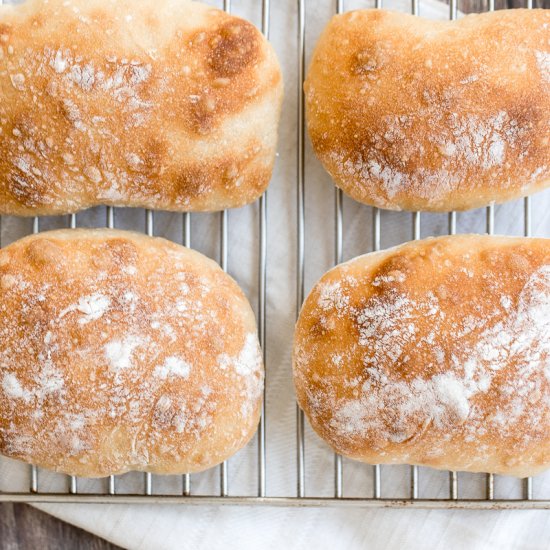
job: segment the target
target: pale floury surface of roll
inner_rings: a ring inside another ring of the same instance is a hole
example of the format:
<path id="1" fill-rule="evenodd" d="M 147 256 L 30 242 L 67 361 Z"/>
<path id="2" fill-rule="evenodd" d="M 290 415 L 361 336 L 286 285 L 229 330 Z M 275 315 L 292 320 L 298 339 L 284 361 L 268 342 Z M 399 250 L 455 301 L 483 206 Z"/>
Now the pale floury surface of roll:
<path id="1" fill-rule="evenodd" d="M 513 9 L 467 16 L 457 21 L 434 21 L 401 13 L 378 10 L 353 11 L 333 18 L 321 36 L 314 52 L 305 85 L 308 126 L 314 150 L 338 186 L 357 201 L 386 209 L 442 211 L 476 208 L 494 201 L 503 202 L 541 190 L 550 184 L 550 11 Z"/>
<path id="2" fill-rule="evenodd" d="M 383 252 L 367 254 L 335 267 L 321 278 L 305 302 L 296 327 L 294 350 L 294 376 L 298 400 L 316 432 L 340 454 L 369 463 L 410 463 L 457 471 L 490 472 L 521 477 L 537 474 L 550 466 L 550 240 L 465 235 L 415 241 Z"/>
<path id="3" fill-rule="evenodd" d="M 30 0 L 19 6 L 0 5 L 0 214 L 45 215 L 73 212 L 98 204 L 141 207 L 178 211 L 211 211 L 248 204 L 260 196 L 270 181 L 276 149 L 277 129 L 283 92 L 281 71 L 272 47 L 253 24 L 214 8 L 187 0 Z"/>
<path id="4" fill-rule="evenodd" d="M 113 230 L 59 230 L 25 238 L 0 250 L 0 454 L 61 472 L 90 478 L 136 470 L 165 474 L 200 471 L 216 465 L 243 447 L 253 435 L 259 420 L 263 383 L 263 367 L 253 311 L 237 284 L 213 262 L 196 252 L 170 242 L 133 233 Z"/>

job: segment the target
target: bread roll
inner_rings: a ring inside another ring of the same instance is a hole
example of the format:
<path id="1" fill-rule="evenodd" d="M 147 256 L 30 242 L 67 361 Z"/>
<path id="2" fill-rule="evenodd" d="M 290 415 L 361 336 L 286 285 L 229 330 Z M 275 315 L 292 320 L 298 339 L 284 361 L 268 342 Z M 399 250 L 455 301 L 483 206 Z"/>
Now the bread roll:
<path id="1" fill-rule="evenodd" d="M 264 192 L 272 175 L 282 91 L 281 71 L 272 47 L 252 24 L 215 8 L 185 0 L 29 0 L 18 6 L 0 6 L 0 213 L 24 216 L 62 214 L 101 204 L 181 211 L 212 211 L 251 203 Z"/>
<path id="2" fill-rule="evenodd" d="M 414 241 L 386 251 L 364 255 L 334 268 L 322 277 L 306 300 L 297 323 L 294 347 L 294 377 L 298 400 L 316 432 L 339 454 L 368 463 L 414 464 L 452 470 L 495 473 L 523 477 L 537 474 L 550 466 L 550 240 L 466 235 Z"/>
<path id="3" fill-rule="evenodd" d="M 81 229 L 53 231 L 25 238 L 0 251 L 0 454 L 68 474 L 95 477 L 136 470 L 165 474 L 201 471 L 223 461 L 241 448 L 251 439 L 259 420 L 263 383 L 263 369 L 254 316 L 239 286 L 212 261 L 198 253 L 162 239 L 122 231 Z"/>
<path id="4" fill-rule="evenodd" d="M 546 188 L 550 182 L 550 10 L 528 10 L 514 9 L 467 16 L 457 21 L 433 21 L 405 14 L 378 10 L 355 11 L 334 17 L 322 35 L 314 52 L 305 86 L 308 127 L 315 152 L 340 188 L 357 201 L 385 209 L 441 211 L 476 208 L 492 202 L 503 202 Z"/>

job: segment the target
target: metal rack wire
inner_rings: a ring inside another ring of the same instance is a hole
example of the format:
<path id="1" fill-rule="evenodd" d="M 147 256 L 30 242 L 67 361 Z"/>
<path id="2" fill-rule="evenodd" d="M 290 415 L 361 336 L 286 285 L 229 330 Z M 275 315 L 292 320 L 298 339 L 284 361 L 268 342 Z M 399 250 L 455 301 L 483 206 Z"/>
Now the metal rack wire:
<path id="1" fill-rule="evenodd" d="M 459 473 L 449 471 L 449 489 L 447 498 L 423 498 L 419 489 L 419 467 L 410 466 L 410 488 L 408 498 L 382 498 L 382 476 L 391 476 L 392 466 L 364 466 L 372 469 L 372 495 L 367 497 L 350 497 L 345 495 L 344 478 L 344 461 L 340 455 L 334 455 L 333 496 L 323 498 L 306 492 L 306 430 L 303 412 L 296 405 L 296 494 L 283 496 L 268 496 L 266 490 L 267 459 L 266 444 L 266 414 L 265 398 L 257 436 L 257 487 L 255 495 L 238 496 L 230 495 L 229 465 L 225 462 L 219 466 L 219 489 L 217 494 L 202 495 L 192 494 L 192 475 L 183 475 L 181 495 L 155 494 L 155 476 L 148 473 L 143 474 L 143 491 L 139 494 L 117 494 L 117 479 L 114 475 L 106 479 L 104 491 L 93 493 L 79 493 L 78 479 L 67 475 L 66 492 L 40 492 L 39 471 L 35 466 L 29 466 L 29 490 L 25 492 L 0 492 L 0 501 L 40 503 L 56 502 L 105 503 L 154 503 L 200 505 L 207 504 L 293 506 L 400 507 L 491 509 L 550 509 L 550 499 L 533 500 L 533 479 L 523 480 L 523 499 L 495 499 L 495 477 L 487 473 L 485 497 L 480 499 L 460 499 Z M 297 217 L 296 237 L 297 249 L 297 277 L 296 282 L 297 316 L 305 295 L 306 239 L 305 195 L 306 185 L 306 148 L 304 98 L 302 89 L 306 68 L 306 0 L 297 0 L 298 57 L 297 61 L 298 81 L 297 158 L 296 163 Z M 258 283 L 258 325 L 260 343 L 266 360 L 267 250 L 267 193 L 259 199 L 257 232 L 259 252 L 257 271 Z M 343 261 L 344 223 L 344 197 L 341 190 L 334 190 L 334 264 Z M 219 263 L 225 271 L 228 267 L 228 235 L 229 213 L 225 210 L 219 214 Z M 372 250 L 376 251 L 381 249 L 381 210 L 372 207 Z M 269 38 L 270 30 L 270 0 L 259 0 L 261 7 L 261 30 Z M 192 247 L 191 213 L 184 213 L 182 242 L 186 247 Z M 524 235 L 530 236 L 532 223 L 531 202 L 529 198 L 524 198 Z M 155 214 L 148 209 L 145 213 L 144 233 L 151 236 L 155 234 Z M 412 215 L 411 239 L 419 239 L 421 235 L 421 214 L 415 211 Z M 489 234 L 494 232 L 495 212 L 493 205 L 486 208 L 486 229 Z M 116 215 L 115 208 L 107 206 L 105 225 L 109 228 L 115 228 Z M 457 212 L 449 212 L 448 217 L 448 234 L 457 232 Z M 458 0 L 450 0 L 449 19 L 456 19 L 458 14 Z M 334 0 L 335 14 L 345 11 L 345 0 Z M 420 6 L 419 0 L 411 0 L 411 14 L 418 15 Z M 68 216 L 68 227 L 77 228 L 77 214 Z M 33 218 L 32 233 L 40 232 L 40 218 Z M 231 12 L 231 0 L 223 0 L 223 9 Z M 383 0 L 375 0 L 375 8 L 381 8 Z M 494 9 L 494 0 L 489 0 L 489 9 Z M 532 0 L 527 0 L 527 7 L 532 8 Z"/>

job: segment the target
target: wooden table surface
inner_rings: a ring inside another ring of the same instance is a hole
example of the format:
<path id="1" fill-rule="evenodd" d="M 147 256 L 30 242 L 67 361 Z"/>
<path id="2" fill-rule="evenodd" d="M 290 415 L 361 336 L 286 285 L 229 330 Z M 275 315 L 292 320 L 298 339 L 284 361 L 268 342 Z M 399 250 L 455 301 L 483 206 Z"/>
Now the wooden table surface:
<path id="1" fill-rule="evenodd" d="M 63 550 L 67 549 L 90 550 L 115 550 L 119 548 L 83 530 L 67 524 L 27 505 L 21 504 L 0 504 L 0 550 Z M 486 11 L 489 4 L 488 0 L 459 0 L 459 9 L 464 12 L 473 12 Z M 526 7 L 526 0 L 495 0 L 495 7 L 498 9 L 520 7 Z M 550 8 L 550 0 L 533 0 L 533 7 Z"/>
<path id="2" fill-rule="evenodd" d="M 65 523 L 25 504 L 0 504 L 0 550 L 115 550 L 117 547 L 85 531 Z"/>

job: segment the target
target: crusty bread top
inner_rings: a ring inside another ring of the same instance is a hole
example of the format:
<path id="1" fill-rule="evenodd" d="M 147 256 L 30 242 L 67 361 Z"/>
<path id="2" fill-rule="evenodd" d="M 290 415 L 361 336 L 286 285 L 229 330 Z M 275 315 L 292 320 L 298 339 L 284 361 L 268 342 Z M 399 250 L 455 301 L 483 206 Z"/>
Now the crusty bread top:
<path id="1" fill-rule="evenodd" d="M 164 473 L 179 473 L 201 470 L 217 464 L 241 448 L 253 435 L 259 418 L 263 383 L 263 368 L 253 312 L 238 285 L 213 262 L 200 254 L 168 241 L 123 231 L 78 229 L 47 232 L 25 238 L 0 250 L 0 453 L 66 473 L 93 477 L 125 472 L 133 469 Z"/>
<path id="2" fill-rule="evenodd" d="M 492 201 L 501 202 L 540 190 L 550 184 L 550 10 L 528 10 L 514 9 L 466 16 L 457 21 L 434 21 L 406 14 L 380 10 L 351 11 L 333 18 L 323 33 L 314 52 L 305 85 L 309 133 L 316 153 L 339 187 L 356 200 L 382 208 L 431 211 L 460 210 L 482 206 Z"/>
<path id="3" fill-rule="evenodd" d="M 275 152 L 282 87 L 281 70 L 272 47 L 255 26 L 242 19 L 206 5 L 188 0 L 30 0 L 19 6 L 0 5 L 0 213 L 23 215 L 67 213 L 98 204 L 181 210 L 216 210 L 250 203 L 262 193 L 270 179 Z"/>
<path id="4" fill-rule="evenodd" d="M 522 476 L 534 474 L 550 465 L 550 240 L 466 235 L 412 242 L 390 250 L 358 257 L 333 269 L 323 276 L 305 301 L 295 332 L 294 371 L 298 400 L 317 432 L 340 453 L 372 463 L 413 463 L 448 469 L 485 471 Z"/>

